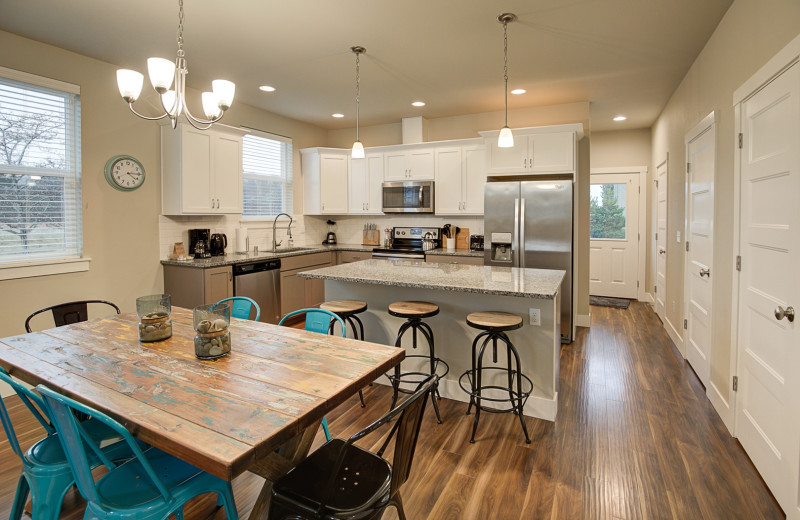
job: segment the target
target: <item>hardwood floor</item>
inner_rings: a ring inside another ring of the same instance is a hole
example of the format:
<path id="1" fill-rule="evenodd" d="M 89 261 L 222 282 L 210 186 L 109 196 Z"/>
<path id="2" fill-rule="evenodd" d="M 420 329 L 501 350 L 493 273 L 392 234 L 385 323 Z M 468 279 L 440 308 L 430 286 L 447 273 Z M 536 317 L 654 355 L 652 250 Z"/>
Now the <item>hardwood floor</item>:
<path id="1" fill-rule="evenodd" d="M 555 423 L 527 418 L 532 444 L 526 445 L 516 416 L 483 413 L 474 445 L 468 444 L 472 417 L 464 415 L 466 404 L 444 399 L 439 402 L 444 424 L 438 425 L 428 407 L 409 480 L 401 489 L 408 519 L 416 519 L 654 519 L 774 519 L 785 518 L 736 440 L 731 438 L 707 399 L 697 378 L 673 346 L 649 305 L 634 302 L 627 310 L 592 306 L 593 328 L 580 330 L 575 341 L 562 349 L 558 415 Z M 327 416 L 333 433 L 346 438 L 380 416 L 389 406 L 390 394 L 383 384 L 364 389 L 367 409 L 360 409 L 357 395 Z M 8 515 L 20 467 L 4 436 L 0 444 L 0 518 Z M 247 517 L 262 481 L 248 472 L 233 483 L 240 515 Z M 207 498 L 188 507 L 186 519 L 223 518 Z M 69 493 L 62 518 L 82 518 L 80 499 Z M 25 427 L 23 444 L 28 445 L 43 434 L 30 420 Z M 12 417 L 26 413 L 21 405 L 12 407 Z M 378 436 L 369 436 L 370 445 L 380 444 Z M 383 518 L 397 519 L 392 509 Z M 323 441 L 319 433 L 315 445 Z"/>

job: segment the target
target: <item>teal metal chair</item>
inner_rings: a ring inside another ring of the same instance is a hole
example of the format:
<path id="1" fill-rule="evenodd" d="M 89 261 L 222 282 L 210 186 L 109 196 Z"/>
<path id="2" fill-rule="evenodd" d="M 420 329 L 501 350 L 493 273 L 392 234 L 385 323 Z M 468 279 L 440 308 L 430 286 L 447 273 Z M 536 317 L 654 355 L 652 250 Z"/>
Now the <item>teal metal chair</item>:
<path id="1" fill-rule="evenodd" d="M 226 302 L 230 302 L 231 306 L 231 316 L 240 319 L 250 319 L 250 315 L 253 309 L 255 309 L 255 317 L 251 320 L 255 321 L 259 321 L 260 317 L 260 308 L 256 302 L 248 297 L 238 296 L 223 299 L 217 302 L 214 306 Z"/>
<path id="2" fill-rule="evenodd" d="M 74 475 L 78 489 L 87 502 L 85 519 L 126 520 L 165 519 L 173 513 L 179 520 L 183 520 L 183 505 L 193 497 L 206 493 L 217 493 L 219 505 L 223 505 L 228 519 L 239 520 L 230 482 L 221 479 L 148 445 L 141 446 L 121 424 L 100 412 L 51 390 L 42 384 L 36 388 L 42 396 Z M 107 458 L 75 417 L 75 412 L 85 413 L 118 433 L 128 445 L 134 457 L 118 466 Z M 93 454 L 100 458 L 109 471 L 95 482 L 86 458 Z"/>
<path id="3" fill-rule="evenodd" d="M 346 332 L 344 320 L 332 312 L 317 308 L 307 308 L 291 312 L 287 314 L 279 321 L 278 325 L 283 325 L 288 318 L 305 313 L 305 330 L 328 335 L 329 327 L 333 320 L 337 320 L 341 327 L 342 337 L 346 337 Z M 322 422 L 323 430 L 327 441 L 331 441 L 331 437 L 327 420 L 324 416 Z"/>
<path id="4" fill-rule="evenodd" d="M 23 453 L 20 446 L 4 401 L 0 399 L 0 417 L 12 451 L 22 460 L 22 473 L 19 478 L 16 493 L 11 507 L 10 520 L 20 520 L 29 495 L 32 499 L 32 520 L 54 520 L 58 518 L 64 496 L 76 481 L 69 466 L 56 432 L 47 415 L 45 406 L 41 398 L 23 385 L 12 379 L 4 369 L 0 366 L 0 380 L 10 385 L 23 403 L 45 430 L 46 436 Z M 122 439 L 117 433 L 92 418 L 82 422 L 81 426 L 92 439 L 107 446 L 102 451 L 103 455 L 111 460 L 126 460 L 132 456 L 127 444 L 118 442 Z M 90 469 L 99 466 L 101 462 L 93 453 L 88 462 Z"/>

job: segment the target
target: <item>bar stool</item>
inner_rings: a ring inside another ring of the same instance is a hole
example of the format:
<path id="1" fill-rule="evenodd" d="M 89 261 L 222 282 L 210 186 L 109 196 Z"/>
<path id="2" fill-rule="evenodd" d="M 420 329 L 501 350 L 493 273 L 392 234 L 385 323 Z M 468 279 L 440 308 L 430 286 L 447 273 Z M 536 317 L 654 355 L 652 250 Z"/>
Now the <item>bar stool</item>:
<path id="1" fill-rule="evenodd" d="M 427 342 L 429 349 L 429 354 L 414 354 L 405 356 L 406 360 L 414 358 L 423 358 L 429 361 L 429 372 L 415 371 L 401 372 L 401 365 L 395 366 L 394 375 L 386 374 L 392 384 L 393 394 L 391 408 L 394 408 L 397 401 L 399 392 L 410 394 L 412 391 L 400 388 L 400 384 L 411 384 L 415 386 L 426 378 L 434 374 L 440 376 L 431 388 L 431 396 L 438 423 L 442 423 L 437 401 L 441 398 L 438 392 L 438 380 L 444 377 L 449 371 L 449 364 L 435 356 L 434 336 L 431 328 L 423 319 L 437 315 L 439 311 L 438 305 L 429 302 L 413 301 L 400 301 L 389 304 L 388 311 L 390 315 L 407 319 L 399 328 L 395 343 L 395 347 L 401 347 L 402 337 L 408 330 L 412 330 L 412 348 L 417 349 L 417 333 L 420 332 Z"/>
<path id="2" fill-rule="evenodd" d="M 477 335 L 472 344 L 472 362 L 471 369 L 464 372 L 459 379 L 460 386 L 470 397 L 467 415 L 469 415 L 474 403 L 476 410 L 470 443 L 475 443 L 474 438 L 479 420 L 481 410 L 492 413 L 513 413 L 518 415 L 527 443 L 531 443 L 523 416 L 523 407 L 533 389 L 533 385 L 530 378 L 521 373 L 520 357 L 517 350 L 506 334 L 506 331 L 518 329 L 522 326 L 523 320 L 519 315 L 503 312 L 490 311 L 470 313 L 465 320 L 469 326 L 484 331 Z M 490 341 L 492 346 L 492 362 L 497 363 L 497 350 L 498 342 L 505 343 L 507 352 L 507 366 L 483 367 L 483 356 Z M 507 386 L 484 384 L 483 376 L 497 371 L 505 372 L 507 376 Z M 482 399 L 490 402 L 509 403 L 508 408 L 491 408 L 480 405 Z M 494 390 L 507 393 L 508 397 L 490 397 L 482 395 L 485 390 Z"/>
<path id="3" fill-rule="evenodd" d="M 364 341 L 364 329 L 363 324 L 357 315 L 367 310 L 367 303 L 362 301 L 354 300 L 334 300 L 321 303 L 320 308 L 332 312 L 344 320 L 345 323 L 350 325 L 352 330 L 354 339 Z M 329 327 L 329 334 L 333 334 L 336 323 L 332 318 Z M 365 405 L 362 391 L 359 389 L 359 397 L 362 409 Z M 358 323 L 358 329 L 355 327 Z"/>

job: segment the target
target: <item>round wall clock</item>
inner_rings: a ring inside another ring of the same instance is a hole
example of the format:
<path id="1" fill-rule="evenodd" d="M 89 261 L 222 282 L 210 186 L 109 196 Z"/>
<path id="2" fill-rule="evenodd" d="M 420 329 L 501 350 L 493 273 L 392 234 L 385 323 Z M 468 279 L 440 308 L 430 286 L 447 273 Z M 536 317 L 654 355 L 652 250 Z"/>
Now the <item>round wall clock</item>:
<path id="1" fill-rule="evenodd" d="M 128 155 L 119 155 L 110 158 L 105 165 L 105 177 L 108 183 L 117 190 L 124 191 L 132 191 L 140 187 L 145 182 L 145 170 L 141 163 L 133 157 Z"/>

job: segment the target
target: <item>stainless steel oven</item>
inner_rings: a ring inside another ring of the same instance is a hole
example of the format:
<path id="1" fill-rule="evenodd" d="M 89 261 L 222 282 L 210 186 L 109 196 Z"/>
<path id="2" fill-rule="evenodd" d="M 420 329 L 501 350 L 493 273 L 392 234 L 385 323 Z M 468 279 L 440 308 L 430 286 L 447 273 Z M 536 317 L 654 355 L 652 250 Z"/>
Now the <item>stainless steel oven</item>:
<path id="1" fill-rule="evenodd" d="M 382 211 L 386 213 L 434 213 L 434 181 L 402 181 L 400 182 L 384 182 L 382 185 Z"/>
<path id="2" fill-rule="evenodd" d="M 426 240 L 431 249 L 441 246 L 441 230 L 438 228 L 422 227 L 396 227 L 392 229 L 392 238 L 391 247 L 385 248 L 374 248 L 372 252 L 372 258 L 396 260 L 425 261 L 425 247 Z"/>

